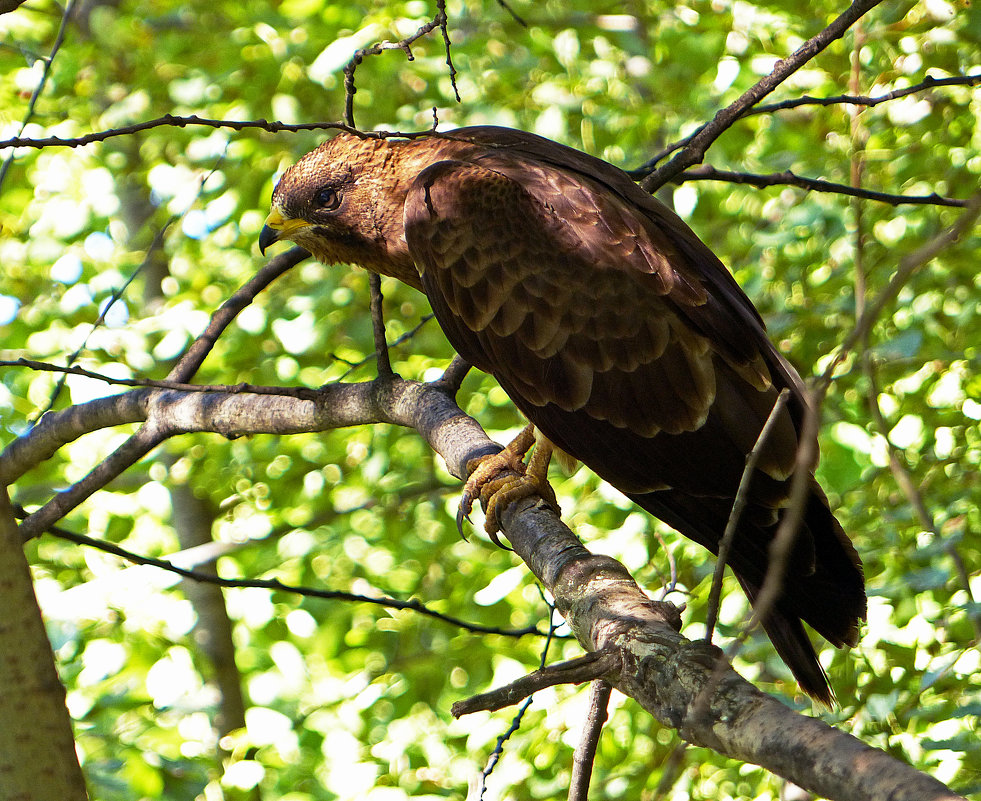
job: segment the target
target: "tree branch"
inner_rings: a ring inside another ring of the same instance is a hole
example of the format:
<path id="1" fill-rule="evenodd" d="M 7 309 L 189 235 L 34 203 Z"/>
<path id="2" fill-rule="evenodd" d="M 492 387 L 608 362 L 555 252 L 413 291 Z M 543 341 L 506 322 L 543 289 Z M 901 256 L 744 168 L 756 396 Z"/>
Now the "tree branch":
<path id="1" fill-rule="evenodd" d="M 966 85 L 974 86 L 981 82 L 981 74 L 940 79 L 927 77 L 922 83 L 874 97 L 869 97 L 854 95 L 842 95 L 825 98 L 817 98 L 806 96 L 770 104 L 760 104 L 745 111 L 741 118 L 767 113 L 771 113 L 808 105 L 828 106 L 838 104 L 849 104 L 873 107 L 882 103 L 941 86 Z M 668 145 L 637 168 L 626 171 L 636 180 L 640 180 L 652 172 L 658 163 L 671 154 L 687 146 L 710 123 L 704 123 L 689 135 Z"/>
<path id="2" fill-rule="evenodd" d="M 411 49 L 411 45 L 434 30 L 439 29 L 443 38 L 446 50 L 446 62 L 449 68 L 451 82 L 457 102 L 461 102 L 455 79 L 457 73 L 453 65 L 450 52 L 450 42 L 447 28 L 448 22 L 446 11 L 445 0 L 436 0 L 437 13 L 431 21 L 421 26 L 415 33 L 396 42 L 382 41 L 371 46 L 357 50 L 344 68 L 345 105 L 344 120 L 348 127 L 355 128 L 353 100 L 357 91 L 354 80 L 356 70 L 367 56 L 378 55 L 387 50 L 402 50 L 406 55 L 408 61 L 414 61 L 415 57 Z"/>
<path id="3" fill-rule="evenodd" d="M 787 59 L 778 61 L 770 74 L 758 82 L 730 105 L 717 113 L 713 120 L 701 129 L 675 158 L 653 172 L 641 181 L 641 186 L 651 193 L 672 180 L 687 168 L 701 162 L 707 150 L 715 140 L 737 120 L 781 83 L 827 47 L 832 42 L 841 37 L 852 24 L 883 0 L 855 0 L 849 8 L 818 34 L 807 41 Z"/>
<path id="4" fill-rule="evenodd" d="M 747 111 L 745 116 L 776 112 L 810 105 L 827 106 L 841 104 L 858 105 L 868 107 L 874 107 L 882 103 L 939 87 L 963 85 L 974 86 L 981 83 L 981 73 L 976 75 L 960 76 L 939 79 L 928 76 L 921 83 L 875 96 L 842 95 L 820 98 L 805 96 L 769 104 L 761 104 Z"/>
<path id="5" fill-rule="evenodd" d="M 321 122 L 290 124 L 262 119 L 254 120 L 227 120 L 203 118 L 196 115 L 185 116 L 166 114 L 160 117 L 147 121 L 91 133 L 72 138 L 64 138 L 55 136 L 42 138 L 24 137 L 13 137 L 0 141 L 0 150 L 12 148 L 28 148 L 41 149 L 49 147 L 62 147 L 75 148 L 121 136 L 127 136 L 160 127 L 176 127 L 181 128 L 198 126 L 217 129 L 228 128 L 238 131 L 249 129 L 257 129 L 272 133 L 335 129 L 355 133 L 361 133 L 339 122 Z"/>
<path id="6" fill-rule="evenodd" d="M 825 180 L 799 176 L 789 170 L 778 173 L 760 174 L 721 170 L 709 165 L 701 165 L 687 170 L 673 180 L 676 184 L 688 181 L 714 180 L 760 187 L 788 185 L 811 191 L 827 192 L 882 202 L 895 206 L 906 204 L 925 205 L 936 205 L 952 207 L 967 207 L 967 200 L 942 196 L 935 193 L 928 195 L 907 195 L 879 192 Z"/>
<path id="7" fill-rule="evenodd" d="M 616 651 L 591 652 L 568 661 L 546 666 L 507 685 L 453 704 L 451 714 L 457 718 L 480 711 L 495 711 L 515 704 L 538 691 L 554 686 L 565 684 L 580 684 L 597 679 L 618 670 L 620 665 Z"/>
<path id="8" fill-rule="evenodd" d="M 569 801 L 588 801 L 588 791 L 596 753 L 603 726 L 608 718 L 608 706 L 612 689 L 608 682 L 600 678 L 591 682 L 589 708 L 580 741 L 574 754 L 572 775 L 570 782 Z"/>
<path id="9" fill-rule="evenodd" d="M 533 634 L 540 636 L 549 636 L 533 625 L 520 629 L 511 629 L 474 623 L 436 611 L 415 598 L 405 601 L 390 596 L 376 597 L 336 590 L 325 590 L 299 585 L 292 585 L 273 579 L 224 578 L 214 573 L 184 567 L 171 560 L 140 555 L 107 541 L 95 539 L 54 525 L 47 530 L 49 534 L 76 544 L 94 548 L 118 557 L 136 565 L 155 567 L 192 581 L 224 588 L 255 588 L 326 600 L 338 600 L 372 605 L 403 611 L 411 611 L 474 633 L 518 637 Z"/>

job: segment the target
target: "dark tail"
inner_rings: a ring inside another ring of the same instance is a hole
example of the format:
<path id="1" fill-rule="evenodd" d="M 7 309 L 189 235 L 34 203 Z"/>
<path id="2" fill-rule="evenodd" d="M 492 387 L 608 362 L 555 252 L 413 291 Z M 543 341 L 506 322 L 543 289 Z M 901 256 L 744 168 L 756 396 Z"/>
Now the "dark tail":
<path id="1" fill-rule="evenodd" d="M 826 498 L 816 482 L 812 481 L 812 490 L 793 552 L 786 568 L 781 596 L 762 624 L 777 651 L 808 695 L 830 706 L 834 697 L 811 642 L 801 622 L 806 622 L 836 647 L 856 645 L 860 623 L 866 617 L 866 600 L 861 562 L 852 544 L 829 509 Z M 731 500 L 695 497 L 671 490 L 629 496 L 643 508 L 716 554 L 731 508 Z M 765 578 L 769 564 L 769 545 L 779 525 L 779 518 L 772 510 L 749 506 L 743 516 L 727 561 L 753 605 Z"/>

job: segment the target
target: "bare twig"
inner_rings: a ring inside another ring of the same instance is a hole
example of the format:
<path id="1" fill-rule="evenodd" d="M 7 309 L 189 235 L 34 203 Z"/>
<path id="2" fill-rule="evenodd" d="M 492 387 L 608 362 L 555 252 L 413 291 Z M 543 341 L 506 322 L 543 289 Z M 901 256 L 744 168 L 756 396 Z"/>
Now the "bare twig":
<path id="1" fill-rule="evenodd" d="M 488 779 L 491 775 L 503 754 L 504 745 L 516 731 L 520 728 L 521 722 L 532 702 L 534 696 L 529 696 L 521 705 L 513 718 L 507 730 L 499 736 L 484 768 L 481 772 L 479 798 L 482 801 L 486 792 Z M 555 608 L 553 603 L 547 602 L 549 613 L 549 633 L 542 650 L 539 662 L 540 667 L 544 667 L 552 639 L 557 626 L 555 622 Z M 544 594 L 538 588 L 544 599 Z"/>
<path id="2" fill-rule="evenodd" d="M 311 399 L 316 396 L 316 390 L 303 387 L 287 387 L 256 385 L 245 383 L 233 385 L 213 385 L 195 384 L 165 380 L 116 378 L 75 366 L 68 367 L 24 358 L 13 360 L 0 360 L 0 367 L 22 367 L 41 372 L 53 372 L 83 377 L 113 385 L 137 388 L 150 388 L 174 390 L 185 392 L 220 393 L 246 393 Z"/>
<path id="3" fill-rule="evenodd" d="M 587 801 L 589 787 L 595 756 L 603 726 L 607 719 L 609 702 L 612 689 L 611 685 L 603 679 L 596 679 L 591 683 L 590 690 L 589 709 L 580 741 L 574 753 L 572 773 L 568 797 L 569 801 Z"/>
<path id="4" fill-rule="evenodd" d="M 421 317 L 420 321 L 411 329 L 407 331 L 391 342 L 387 343 L 385 350 L 390 351 L 413 338 L 430 320 L 434 319 L 434 315 L 430 312 Z M 376 358 L 378 351 L 377 349 L 358 361 L 350 361 L 340 357 L 332 353 L 330 357 L 347 365 L 349 369 L 336 379 L 342 382 L 358 369 Z"/>
<path id="5" fill-rule="evenodd" d="M 768 439 L 790 397 L 790 391 L 785 388 L 780 392 L 755 444 L 747 456 L 734 501 L 719 548 L 708 601 L 705 641 L 711 644 L 719 610 L 723 578 L 730 548 L 747 502 L 752 477 Z"/>
<path id="6" fill-rule="evenodd" d="M 455 98 L 458 103 L 462 102 L 456 82 L 456 76 L 457 72 L 453 64 L 451 56 L 451 43 L 448 31 L 448 19 L 446 9 L 446 0 L 437 0 L 436 3 L 438 11 L 436 19 L 439 23 L 439 28 L 444 42 L 446 57 L 445 62 L 448 66 L 451 84 L 454 92 Z"/>
<path id="7" fill-rule="evenodd" d="M 960 85 L 973 86 L 981 83 L 981 73 L 976 75 L 960 76 L 945 78 L 934 78 L 927 76 L 921 83 L 875 96 L 843 95 L 820 98 L 805 96 L 769 104 L 761 104 L 747 111 L 745 116 L 776 112 L 811 105 L 827 106 L 843 104 L 874 107 L 882 103 L 939 87 Z"/>
<path id="8" fill-rule="evenodd" d="M 369 305 L 371 317 L 376 360 L 378 375 L 386 377 L 392 375 L 392 370 L 385 331 L 385 325 L 383 313 L 383 298 L 381 290 L 381 277 L 378 273 L 370 272 L 369 277 L 369 284 L 370 298 Z"/>
<path id="9" fill-rule="evenodd" d="M 777 62 L 772 72 L 754 85 L 732 104 L 718 112 L 713 120 L 694 136 L 680 154 L 642 180 L 641 185 L 647 192 L 653 192 L 673 179 L 687 168 L 702 161 L 706 151 L 715 140 L 749 109 L 805 64 L 826 48 L 832 42 L 841 37 L 852 24 L 883 0 L 855 0 L 849 8 L 819 33 L 806 42 L 788 58 Z"/>
<path id="10" fill-rule="evenodd" d="M 417 599 L 404 601 L 390 596 L 376 597 L 336 590 L 323 590 L 307 586 L 287 584 L 276 579 L 229 579 L 207 572 L 182 567 L 169 560 L 140 555 L 109 542 L 93 538 L 57 527 L 50 527 L 47 532 L 54 536 L 81 545 L 94 548 L 118 557 L 136 565 L 151 566 L 197 582 L 228 588 L 242 588 L 263 589 L 325 600 L 336 600 L 369 604 L 395 610 L 411 611 L 474 633 L 518 637 L 529 635 L 550 636 L 533 625 L 520 629 L 510 629 L 474 623 L 433 610 Z"/>
<path id="11" fill-rule="evenodd" d="M 457 718 L 479 711 L 496 710 L 513 705 L 530 695 L 542 689 L 562 684 L 579 684 L 594 680 L 618 671 L 620 666 L 619 658 L 615 651 L 598 650 L 567 661 L 544 667 L 505 686 L 454 703 L 450 713 Z"/>
<path id="12" fill-rule="evenodd" d="M 355 72 L 367 56 L 378 55 L 387 50 L 402 50 L 406 55 L 407 60 L 411 61 L 415 58 L 411 48 L 415 42 L 438 28 L 441 32 L 446 48 L 446 62 L 449 68 L 451 81 L 457 102 L 461 100 L 455 80 L 456 73 L 450 54 L 450 42 L 447 28 L 448 22 L 444 0 L 437 0 L 437 13 L 431 21 L 421 26 L 415 33 L 396 42 L 384 41 L 356 51 L 344 68 L 345 106 L 344 119 L 347 126 L 355 127 L 353 102 L 357 89 L 355 83 Z"/>
<path id="13" fill-rule="evenodd" d="M 229 128 L 234 130 L 257 129 L 273 133 L 333 129 L 356 133 L 360 133 L 341 123 L 335 122 L 319 122 L 291 124 L 261 119 L 255 120 L 222 120 L 203 118 L 194 115 L 182 116 L 167 114 L 155 119 L 71 138 L 53 137 L 38 138 L 26 137 L 15 137 L 0 141 L 0 150 L 9 148 L 22 147 L 41 149 L 49 147 L 64 147 L 75 148 L 121 136 L 126 136 L 159 127 L 188 127 L 199 126 L 211 128 Z"/>
<path id="14" fill-rule="evenodd" d="M 966 207 L 968 200 L 942 196 L 935 193 L 928 195 L 905 195 L 880 192 L 825 180 L 800 176 L 789 170 L 776 173 L 760 174 L 723 170 L 718 169 L 710 165 L 701 165 L 685 171 L 674 180 L 679 184 L 687 181 L 714 180 L 763 187 L 788 185 L 811 191 L 827 192 L 881 202 L 895 206 L 906 204 L 947 206 L 952 207 Z"/>
<path id="15" fill-rule="evenodd" d="M 20 133 L 23 133 L 34 114 L 37 102 L 45 87 L 55 59 L 64 41 L 68 23 L 71 17 L 75 4 L 74 0 L 69 0 L 65 5 L 59 29 L 50 54 L 45 61 L 44 68 L 40 79 L 31 96 L 27 110 L 21 124 Z M 1 188 L 16 154 L 11 153 L 4 161 L 0 169 L 0 186 Z"/>
<path id="16" fill-rule="evenodd" d="M 527 28 L 528 27 L 528 23 L 514 11 L 510 4 L 505 0 L 497 0 L 498 4 L 511 15 L 512 18 L 520 25 Z"/>

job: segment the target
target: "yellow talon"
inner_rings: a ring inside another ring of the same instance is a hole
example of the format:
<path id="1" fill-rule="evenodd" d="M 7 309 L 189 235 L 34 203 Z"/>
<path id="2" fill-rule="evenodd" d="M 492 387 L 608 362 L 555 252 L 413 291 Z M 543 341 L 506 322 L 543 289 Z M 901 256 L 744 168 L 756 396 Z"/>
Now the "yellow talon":
<path id="1" fill-rule="evenodd" d="M 498 510 L 503 510 L 515 502 L 529 496 L 537 495 L 558 512 L 559 508 L 554 492 L 547 480 L 547 471 L 552 451 L 552 445 L 543 438 L 539 439 L 527 467 L 522 459 L 536 441 L 534 426 L 530 424 L 500 452 L 475 459 L 467 466 L 470 476 L 466 483 L 457 516 L 457 524 L 461 534 L 464 519 L 469 520 L 469 514 L 476 499 L 480 499 L 485 512 L 485 530 L 495 544 L 504 547 L 497 535 L 501 531 Z"/>

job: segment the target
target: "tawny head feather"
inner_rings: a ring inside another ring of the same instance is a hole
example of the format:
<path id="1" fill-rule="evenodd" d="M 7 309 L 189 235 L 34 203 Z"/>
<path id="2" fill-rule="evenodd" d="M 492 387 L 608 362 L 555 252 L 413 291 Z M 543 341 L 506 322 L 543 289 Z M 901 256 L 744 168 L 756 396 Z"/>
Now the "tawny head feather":
<path id="1" fill-rule="evenodd" d="M 306 155 L 286 171 L 273 193 L 272 209 L 260 238 L 260 247 L 263 251 L 273 242 L 288 239 L 307 249 L 318 259 L 326 263 L 352 263 L 373 271 L 392 275 L 417 287 L 420 280 L 410 258 L 404 237 L 403 210 L 407 190 L 417 171 L 404 169 L 403 149 L 410 144 L 341 133 Z"/>

